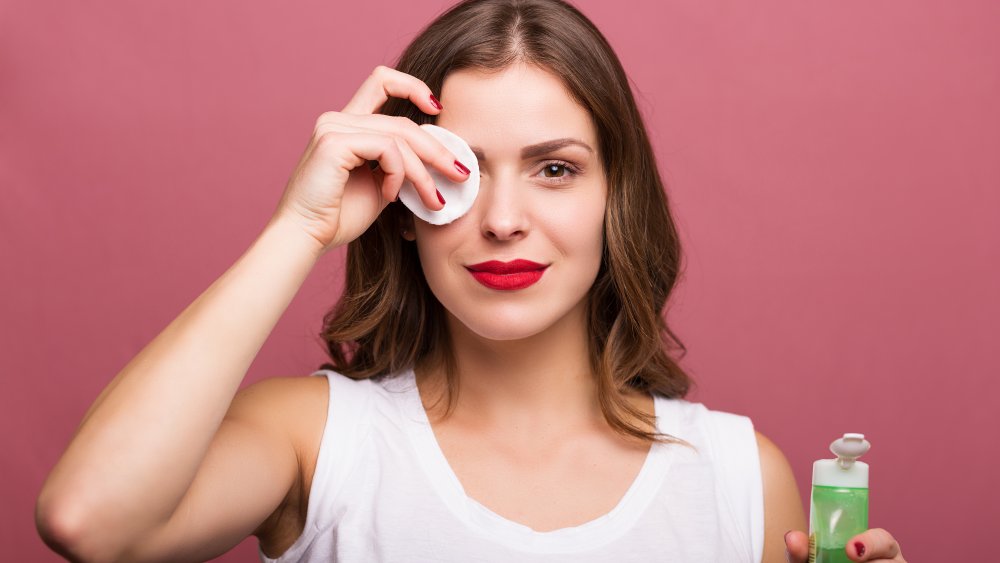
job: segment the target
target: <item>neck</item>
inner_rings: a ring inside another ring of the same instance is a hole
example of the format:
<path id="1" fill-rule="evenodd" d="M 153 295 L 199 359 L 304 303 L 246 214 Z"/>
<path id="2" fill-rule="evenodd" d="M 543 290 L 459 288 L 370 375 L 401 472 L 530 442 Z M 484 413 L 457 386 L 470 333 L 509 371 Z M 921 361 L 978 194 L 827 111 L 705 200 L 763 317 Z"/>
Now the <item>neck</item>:
<path id="1" fill-rule="evenodd" d="M 520 340 L 500 341 L 486 339 L 476 334 L 449 315 L 448 319 L 459 389 L 458 400 L 453 416 L 487 427 L 503 425 L 511 429 L 522 429 L 526 432 L 536 432 L 542 429 L 557 431 L 568 426 L 584 424 L 599 424 L 604 420 L 598 404 L 595 380 L 590 364 L 585 307 L 579 306 L 558 322 L 541 333 Z M 428 393 L 436 399 L 444 389 L 443 370 L 438 369 L 423 379 L 434 390 Z M 434 415 L 440 416 L 446 401 L 440 401 Z M 425 400 L 425 404 L 433 404 L 434 400 Z"/>

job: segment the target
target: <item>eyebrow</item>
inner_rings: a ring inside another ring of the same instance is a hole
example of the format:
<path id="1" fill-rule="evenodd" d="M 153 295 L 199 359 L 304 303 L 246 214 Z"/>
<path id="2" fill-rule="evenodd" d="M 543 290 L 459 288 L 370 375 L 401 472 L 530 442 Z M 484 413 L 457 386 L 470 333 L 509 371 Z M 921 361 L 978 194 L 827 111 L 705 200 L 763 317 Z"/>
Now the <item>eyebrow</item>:
<path id="1" fill-rule="evenodd" d="M 521 158 L 524 160 L 551 153 L 568 146 L 579 146 L 587 150 L 588 152 L 593 153 L 593 149 L 583 141 L 571 138 L 560 138 L 523 147 L 521 150 Z M 471 149 L 479 161 L 486 161 L 483 149 L 472 145 Z"/>

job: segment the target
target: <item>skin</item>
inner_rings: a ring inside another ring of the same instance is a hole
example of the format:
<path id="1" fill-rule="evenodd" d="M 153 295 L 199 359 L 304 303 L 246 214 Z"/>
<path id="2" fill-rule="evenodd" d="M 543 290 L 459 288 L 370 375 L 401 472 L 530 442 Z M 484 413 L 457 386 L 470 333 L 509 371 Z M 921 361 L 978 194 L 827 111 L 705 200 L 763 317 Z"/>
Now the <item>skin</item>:
<path id="1" fill-rule="evenodd" d="M 585 109 L 571 102 L 559 79 L 534 67 L 516 66 L 495 75 L 465 70 L 451 74 L 443 84 L 441 100 L 445 107 L 437 123 L 467 139 L 480 161 L 481 177 L 480 194 L 470 212 L 449 225 L 433 226 L 417 219 L 404 236 L 416 243 L 427 282 L 446 309 L 462 391 L 453 416 L 443 419 L 440 412 L 431 412 L 437 439 L 468 494 L 500 514 L 543 531 L 585 523 L 611 510 L 628 488 L 645 459 L 649 446 L 622 440 L 609 429 L 600 411 L 588 362 L 585 298 L 600 268 L 607 187 L 599 156 L 596 132 Z M 549 265 L 539 282 L 519 291 L 496 291 L 477 283 L 464 266 L 490 260 L 508 261 L 519 258 Z M 418 372 L 418 383 L 429 407 L 437 403 L 443 386 L 440 372 Z M 564 137 L 580 143 L 524 158 L 520 149 Z M 653 409 L 650 396 L 631 397 L 645 412 Z M 583 463 L 589 471 L 573 471 Z"/>
<path id="2" fill-rule="evenodd" d="M 508 518 L 542 531 L 572 526 L 606 514 L 632 482 L 649 448 L 613 433 L 601 417 L 587 364 L 582 301 L 599 265 L 600 231 L 606 188 L 596 153 L 573 149 L 525 160 L 519 155 L 522 146 L 564 136 L 582 140 L 596 151 L 596 134 L 585 110 L 575 104 L 556 78 L 534 67 L 516 66 L 496 75 L 456 72 L 444 83 L 439 111 L 425 83 L 391 69 L 377 67 L 343 111 L 323 114 L 270 222 L 244 255 L 119 373 L 92 406 L 40 493 L 35 517 L 43 540 L 69 558 L 91 561 L 205 560 L 221 554 L 250 534 L 259 536 L 264 552 L 275 557 L 291 545 L 303 529 L 312 474 L 325 421 L 328 393 L 324 378 L 270 378 L 236 392 L 250 363 L 319 257 L 359 236 L 397 194 L 404 177 L 412 181 L 429 209 L 440 208 L 424 163 L 461 182 L 452 154 L 409 120 L 372 115 L 390 96 L 406 98 L 476 145 L 484 157 L 481 195 L 468 215 L 446 227 L 409 223 L 401 235 L 417 244 L 429 283 L 448 311 L 463 389 L 455 413 L 446 419 L 430 408 L 443 387 L 441 374 L 432 369 L 418 373 L 418 384 L 441 447 L 469 495 Z M 792 561 L 805 561 L 804 536 L 805 520 L 794 477 L 781 450 L 758 432 L 765 501 L 765 562 Z M 552 265 L 538 284 L 518 292 L 495 295 L 470 278 L 462 264 L 519 257 Z M 867 547 L 864 558 L 848 547 L 852 561 L 903 561 L 896 543 L 885 530 L 870 530 L 857 538 Z M 553 184 L 561 169 L 543 172 L 552 157 L 576 163 L 581 171 L 568 182 Z M 652 397 L 638 394 L 627 396 L 639 409 L 652 413 Z M 378 159 L 381 168 L 373 175 L 365 162 Z"/>
<path id="3" fill-rule="evenodd" d="M 585 299 L 601 264 L 603 220 L 607 190 L 597 148 L 597 135 L 585 109 L 567 100 L 567 94 L 556 77 L 532 67 L 518 66 L 493 76 L 467 70 L 451 74 L 442 87 L 442 103 L 448 102 L 437 123 L 464 137 L 480 156 L 481 177 L 480 194 L 470 212 L 449 225 L 435 226 L 419 220 L 404 236 L 416 242 L 427 283 L 446 309 L 462 388 L 460 408 L 468 409 L 498 427 L 523 418 L 545 426 L 571 426 L 593 418 L 595 390 L 588 364 Z M 549 265 L 539 282 L 521 291 L 497 291 L 483 286 L 472 277 L 464 266 L 490 260 L 510 261 L 518 257 Z M 523 160 L 519 151 L 524 147 L 563 137 L 583 142 Z"/>

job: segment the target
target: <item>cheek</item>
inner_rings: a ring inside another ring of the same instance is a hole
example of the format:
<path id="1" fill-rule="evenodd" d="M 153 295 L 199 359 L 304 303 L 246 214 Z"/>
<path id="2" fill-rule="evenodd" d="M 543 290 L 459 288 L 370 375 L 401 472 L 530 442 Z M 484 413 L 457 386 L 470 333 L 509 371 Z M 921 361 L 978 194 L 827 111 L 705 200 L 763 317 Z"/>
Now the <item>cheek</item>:
<path id="1" fill-rule="evenodd" d="M 605 204 L 603 197 L 599 199 L 593 198 L 563 197 L 565 198 L 554 198 L 541 204 L 539 209 L 550 210 L 538 216 L 537 221 L 544 225 L 545 232 L 553 239 L 553 243 L 565 254 L 578 256 L 593 255 L 599 260 L 603 244 Z"/>
<path id="2" fill-rule="evenodd" d="M 463 233 L 458 223 L 463 220 L 461 219 L 451 224 L 440 226 L 421 224 L 415 227 L 417 250 L 425 277 L 433 287 L 434 281 L 442 278 L 449 267 L 448 261 L 451 254 L 468 235 Z"/>

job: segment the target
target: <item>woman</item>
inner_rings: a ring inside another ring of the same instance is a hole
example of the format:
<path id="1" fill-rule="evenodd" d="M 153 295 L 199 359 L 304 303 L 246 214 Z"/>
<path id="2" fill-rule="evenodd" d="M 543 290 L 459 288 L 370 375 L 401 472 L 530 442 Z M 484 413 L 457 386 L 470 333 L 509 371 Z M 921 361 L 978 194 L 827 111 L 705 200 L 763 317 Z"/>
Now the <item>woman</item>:
<path id="1" fill-rule="evenodd" d="M 435 21 L 407 48 L 395 70 L 379 66 L 342 111 L 323 114 L 270 223 L 246 253 L 129 364 L 98 398 L 39 496 L 38 519 L 43 536 L 57 551 L 82 560 L 202 560 L 221 554 L 251 533 L 259 537 L 263 561 L 471 560 L 506 561 L 592 560 L 769 561 L 806 560 L 806 538 L 805 523 L 795 481 L 781 452 L 745 419 L 681 401 L 689 382 L 666 348 L 678 345 L 660 315 L 678 272 L 679 249 L 649 143 L 620 65 L 599 32 L 576 10 L 555 0 L 519 1 L 463 2 Z M 317 259 L 326 251 L 349 243 L 346 292 L 323 328 L 333 360 L 323 377 L 268 379 L 236 393 L 250 363 Z M 472 144 L 481 168 L 481 191 L 471 211 L 450 225 L 427 225 L 394 202 L 404 179 L 411 180 L 428 209 L 443 207 L 426 167 L 463 183 L 469 169 L 417 124 L 434 121 Z M 891 535 L 871 529 L 847 547 L 854 560 L 902 559 Z"/>

